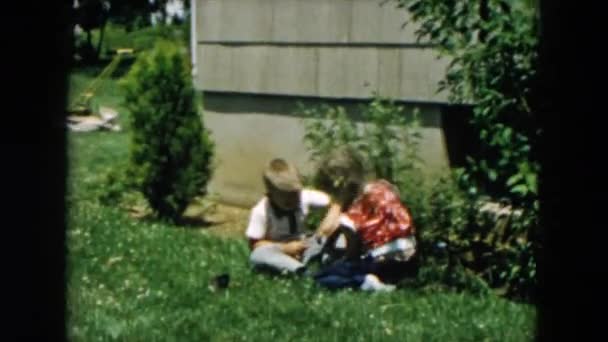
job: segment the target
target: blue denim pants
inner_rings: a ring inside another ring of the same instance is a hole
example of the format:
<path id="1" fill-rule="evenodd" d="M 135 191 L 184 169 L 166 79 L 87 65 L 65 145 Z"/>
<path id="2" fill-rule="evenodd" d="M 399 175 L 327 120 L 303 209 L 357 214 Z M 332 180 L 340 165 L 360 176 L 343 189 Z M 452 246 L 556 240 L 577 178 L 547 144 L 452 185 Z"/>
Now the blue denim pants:
<path id="1" fill-rule="evenodd" d="M 359 288 L 364 281 L 367 274 L 374 272 L 374 264 L 368 259 L 364 259 L 359 261 L 338 261 L 325 267 L 316 274 L 314 276 L 315 281 L 320 285 L 329 289 L 354 288 Z"/>

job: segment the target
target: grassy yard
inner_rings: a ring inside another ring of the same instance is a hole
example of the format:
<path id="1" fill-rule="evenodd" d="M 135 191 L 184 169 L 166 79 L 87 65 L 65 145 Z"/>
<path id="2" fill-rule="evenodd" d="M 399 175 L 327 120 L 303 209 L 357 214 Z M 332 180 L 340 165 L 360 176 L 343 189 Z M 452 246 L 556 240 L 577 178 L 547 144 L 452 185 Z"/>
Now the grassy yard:
<path id="1" fill-rule="evenodd" d="M 122 132 L 69 133 L 69 140 L 68 249 L 68 335 L 72 341 L 293 341 L 522 341 L 534 339 L 536 309 L 528 305 L 518 304 L 494 297 L 483 297 L 456 293 L 401 289 L 391 293 L 331 292 L 317 288 L 310 279 L 274 278 L 252 272 L 247 265 L 248 250 L 244 239 L 236 238 L 244 229 L 246 214 L 234 208 L 234 217 L 225 216 L 221 223 L 202 226 L 179 227 L 131 217 L 124 209 L 99 204 L 97 196 L 104 186 L 103 174 L 126 160 L 128 153 L 128 128 Z M 122 113 L 121 124 L 126 125 L 126 115 L 120 106 L 119 92 L 112 81 L 108 81 L 108 91 L 99 98 L 101 104 L 116 107 Z M 213 277 L 222 273 L 229 273 L 231 277 L 230 287 L 225 290 L 216 290 L 208 284 Z M 72 77 L 73 90 L 77 91 L 91 76 L 81 72 Z"/>

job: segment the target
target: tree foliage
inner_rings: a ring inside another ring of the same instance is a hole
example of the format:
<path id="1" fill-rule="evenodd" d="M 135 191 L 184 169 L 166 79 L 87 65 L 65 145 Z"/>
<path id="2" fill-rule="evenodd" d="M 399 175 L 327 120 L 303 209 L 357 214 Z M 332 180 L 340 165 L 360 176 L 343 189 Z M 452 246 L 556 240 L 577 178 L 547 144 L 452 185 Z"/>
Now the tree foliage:
<path id="1" fill-rule="evenodd" d="M 448 89 L 451 102 L 473 104 L 473 116 L 471 122 L 478 130 L 481 154 L 469 159 L 468 173 L 478 189 L 497 197 L 508 197 L 518 204 L 529 205 L 537 198 L 537 177 L 539 166 L 534 149 L 540 133 L 535 114 L 534 84 L 536 73 L 537 41 L 535 13 L 529 1 L 514 1 L 484 0 L 473 1 L 409 0 L 398 0 L 399 6 L 404 7 L 411 13 L 414 21 L 420 24 L 417 34 L 420 39 L 425 39 L 436 45 L 441 53 L 450 57 L 452 61 L 448 69 L 446 78 L 440 83 L 440 89 Z"/>
<path id="2" fill-rule="evenodd" d="M 505 239 L 517 237 L 517 250 L 511 255 L 507 266 L 512 268 L 506 272 L 500 271 L 499 278 L 522 291 L 534 283 L 535 267 L 535 251 L 542 247 L 538 227 L 538 175 L 540 166 L 536 150 L 541 132 L 535 110 L 539 101 L 536 94 L 537 46 L 537 19 L 535 2 L 523 0 L 512 1 L 496 0 L 396 0 L 399 7 L 407 10 L 419 27 L 416 32 L 419 40 L 425 40 L 436 46 L 441 54 L 451 59 L 445 79 L 439 84 L 439 89 L 448 89 L 451 102 L 471 104 L 473 113 L 471 123 L 478 133 L 480 154 L 467 157 L 467 166 L 457 172 L 459 184 L 471 198 L 487 195 L 492 198 L 503 199 L 523 210 L 520 221 Z M 472 234 L 479 234 L 481 228 L 477 223 L 463 227 L 467 234 L 460 234 L 458 239 L 465 240 Z M 493 250 L 490 255 L 499 255 L 501 251 Z"/>
<path id="3" fill-rule="evenodd" d="M 73 9 L 74 17 L 74 23 L 80 26 L 86 35 L 86 41 L 78 48 L 85 59 L 94 60 L 98 59 L 103 41 L 105 25 L 109 22 L 119 25 L 130 31 L 152 25 L 151 18 L 152 14 L 158 14 L 162 23 L 168 15 L 166 7 L 170 0 L 156 0 L 152 1 L 146 0 L 81 0 L 76 2 Z M 100 35 L 98 39 L 97 46 L 94 46 L 92 40 L 92 31 L 96 29 L 100 29 Z M 185 6 L 188 2 L 183 0 Z"/>

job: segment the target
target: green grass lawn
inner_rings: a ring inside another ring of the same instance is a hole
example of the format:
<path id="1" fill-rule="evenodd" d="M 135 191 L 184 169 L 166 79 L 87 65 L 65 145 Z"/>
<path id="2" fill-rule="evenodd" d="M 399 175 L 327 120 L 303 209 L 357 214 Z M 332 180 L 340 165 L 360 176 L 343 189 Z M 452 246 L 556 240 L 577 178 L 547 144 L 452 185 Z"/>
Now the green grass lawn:
<path id="1" fill-rule="evenodd" d="M 100 205 L 96 198 L 104 186 L 103 174 L 126 160 L 128 153 L 128 130 L 121 132 L 69 133 L 68 248 L 68 335 L 72 341 L 227 341 L 249 340 L 256 341 L 522 341 L 534 339 L 536 310 L 533 306 L 514 303 L 497 297 L 403 289 L 390 293 L 367 293 L 352 291 L 331 292 L 318 288 L 308 279 L 274 278 L 252 272 L 247 263 L 248 249 L 244 240 L 219 234 L 218 227 L 179 227 L 131 217 L 123 208 Z M 120 107 L 120 95 L 110 79 L 108 92 L 100 98 L 100 104 Z M 229 273 L 231 277 L 230 288 L 216 291 L 208 285 L 211 278 L 222 273 Z M 81 72 L 72 76 L 73 91 L 77 91 L 90 77 Z M 235 220 L 232 227 L 223 228 L 243 231 L 244 220 Z M 121 112 L 122 120 L 126 120 L 127 113 Z"/>

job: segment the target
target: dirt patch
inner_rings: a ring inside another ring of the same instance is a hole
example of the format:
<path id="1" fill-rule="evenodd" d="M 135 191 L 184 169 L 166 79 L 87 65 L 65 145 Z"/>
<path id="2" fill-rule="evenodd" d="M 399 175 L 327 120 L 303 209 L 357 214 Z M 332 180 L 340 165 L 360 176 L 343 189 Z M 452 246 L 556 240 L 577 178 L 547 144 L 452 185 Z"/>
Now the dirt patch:
<path id="1" fill-rule="evenodd" d="M 206 199 L 196 199 L 187 208 L 182 217 L 177 224 L 177 226 L 196 230 L 207 231 L 219 236 L 233 238 L 244 238 L 247 225 L 251 209 L 239 207 L 229 205 Z M 154 220 L 151 210 L 144 204 L 127 207 L 128 212 L 131 217 L 138 220 Z"/>
<path id="2" fill-rule="evenodd" d="M 190 205 L 184 214 L 184 223 L 193 228 L 200 228 L 222 237 L 240 238 L 244 238 L 244 236 L 250 213 L 249 209 L 237 207 L 215 202 L 199 202 Z"/>

